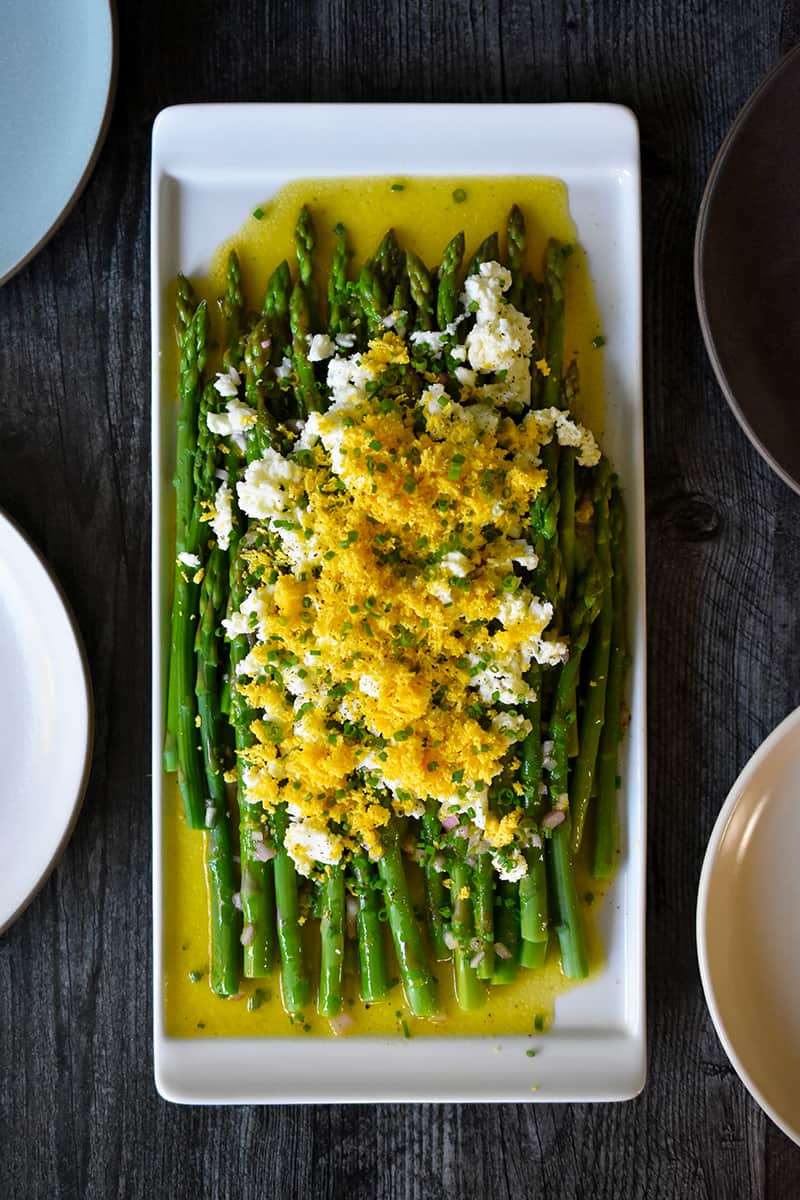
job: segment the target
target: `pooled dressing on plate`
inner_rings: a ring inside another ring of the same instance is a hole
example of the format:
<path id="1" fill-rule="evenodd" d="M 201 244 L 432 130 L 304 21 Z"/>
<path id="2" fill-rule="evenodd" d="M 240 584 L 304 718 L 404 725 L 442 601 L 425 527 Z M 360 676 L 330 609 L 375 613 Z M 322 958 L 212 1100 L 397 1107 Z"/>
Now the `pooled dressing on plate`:
<path id="1" fill-rule="evenodd" d="M 304 203 L 311 207 L 317 232 L 320 272 L 326 274 L 333 248 L 332 228 L 343 221 L 357 262 L 369 256 L 388 227 L 393 225 L 401 245 L 412 247 L 433 268 L 449 238 L 461 228 L 466 233 L 466 262 L 478 243 L 495 228 L 503 232 L 508 211 L 517 202 L 525 214 L 528 236 L 525 267 L 540 276 L 546 242 L 551 236 L 575 248 L 567 260 L 565 362 L 577 359 L 581 387 L 575 409 L 579 418 L 600 435 L 603 404 L 601 327 L 586 262 L 569 215 L 566 188 L 559 180 L 509 177 L 489 179 L 412 179 L 396 178 L 302 181 L 288 185 L 249 216 L 240 232 L 219 248 L 201 290 L 211 298 L 222 293 L 227 252 L 235 247 L 240 261 L 243 289 L 251 307 L 259 305 L 268 276 L 283 258 L 291 258 L 296 215 Z M 304 1014 L 288 1017 L 281 1004 L 279 970 L 269 979 L 242 982 L 241 998 L 221 1001 L 208 988 L 208 921 L 202 835 L 186 829 L 175 782 L 166 783 L 165 874 L 165 1005 L 167 1034 L 182 1036 L 330 1035 L 329 1020 L 318 1017 L 312 1004 Z M 410 1017 L 398 981 L 385 1001 L 364 1006 L 358 997 L 358 959 L 355 945 L 344 975 L 345 1011 L 352 1019 L 347 1035 L 535 1034 L 550 1024 L 555 996 L 573 985 L 561 975 L 555 938 L 544 970 L 531 972 L 520 968 L 515 984 L 490 989 L 484 1009 L 464 1014 L 455 1001 L 451 963 L 436 964 L 444 1020 L 432 1022 Z M 586 903 L 584 908 L 593 972 L 602 964 L 602 949 L 590 916 L 599 887 L 578 869 L 578 888 Z M 308 948 L 311 978 L 315 976 L 316 940 L 310 935 Z M 308 921 L 309 934 L 316 932 L 316 922 Z"/>

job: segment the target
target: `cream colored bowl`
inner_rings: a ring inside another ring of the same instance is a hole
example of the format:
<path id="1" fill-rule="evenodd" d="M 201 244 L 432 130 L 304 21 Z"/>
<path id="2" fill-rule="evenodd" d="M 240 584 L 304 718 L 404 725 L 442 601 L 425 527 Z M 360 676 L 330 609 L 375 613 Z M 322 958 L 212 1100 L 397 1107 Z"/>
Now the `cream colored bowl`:
<path id="1" fill-rule="evenodd" d="M 709 1009 L 723 1046 L 742 1081 L 765 1112 L 791 1138 L 800 1145 L 800 712 L 798 708 L 773 731 L 742 771 L 723 806 L 709 842 L 700 881 L 697 912 L 697 944 L 701 976 Z"/>

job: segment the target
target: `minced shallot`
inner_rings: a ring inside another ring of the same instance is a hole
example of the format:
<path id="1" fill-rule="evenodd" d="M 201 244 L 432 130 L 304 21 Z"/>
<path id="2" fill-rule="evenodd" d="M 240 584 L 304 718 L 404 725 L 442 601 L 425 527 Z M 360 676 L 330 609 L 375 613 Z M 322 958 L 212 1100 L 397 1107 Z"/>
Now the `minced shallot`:
<path id="1" fill-rule="evenodd" d="M 329 1025 L 332 1033 L 336 1036 L 340 1035 L 353 1025 L 353 1017 L 346 1013 L 341 1013 L 329 1020 Z"/>

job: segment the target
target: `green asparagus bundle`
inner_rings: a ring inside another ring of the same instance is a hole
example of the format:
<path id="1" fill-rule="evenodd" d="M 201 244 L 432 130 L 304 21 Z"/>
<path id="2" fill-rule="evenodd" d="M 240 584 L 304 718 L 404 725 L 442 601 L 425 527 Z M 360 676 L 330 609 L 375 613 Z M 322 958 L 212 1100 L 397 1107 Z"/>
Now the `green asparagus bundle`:
<path id="1" fill-rule="evenodd" d="M 261 978 L 279 968 L 284 1008 L 296 1015 L 313 1001 L 337 1032 L 343 1028 L 350 941 L 364 1002 L 384 1000 L 397 973 L 413 1016 L 439 1015 L 441 971 L 452 971 L 457 1002 L 465 1011 L 481 1008 L 491 987 L 511 983 L 519 970 L 540 970 L 557 944 L 564 975 L 582 979 L 590 968 L 574 864 L 588 832 L 594 874 L 609 877 L 616 845 L 616 776 L 626 656 L 623 516 L 619 487 L 592 434 L 573 419 L 577 366 L 565 363 L 566 246 L 548 244 L 541 280 L 526 272 L 525 217 L 516 205 L 506 223 L 504 256 L 497 232 L 484 239 L 463 269 L 465 236 L 453 236 L 433 271 L 389 230 L 369 260 L 352 267 L 346 229 L 339 224 L 329 278 L 318 280 L 313 214 L 302 209 L 295 234 L 295 272 L 284 261 L 268 281 L 261 313 L 248 313 L 235 254 L 231 254 L 220 308 L 225 343 L 214 382 L 205 379 L 208 310 L 181 278 L 176 296 L 180 353 L 176 560 L 164 766 L 177 770 L 188 826 L 206 829 L 213 989 L 223 997 L 238 993 L 240 978 Z"/>

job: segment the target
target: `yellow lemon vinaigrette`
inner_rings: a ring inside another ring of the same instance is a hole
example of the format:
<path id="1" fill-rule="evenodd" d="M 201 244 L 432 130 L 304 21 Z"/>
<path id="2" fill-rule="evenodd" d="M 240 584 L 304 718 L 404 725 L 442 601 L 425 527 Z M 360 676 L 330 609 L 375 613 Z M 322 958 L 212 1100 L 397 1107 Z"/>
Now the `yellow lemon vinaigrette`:
<path id="1" fill-rule="evenodd" d="M 576 360 L 580 379 L 575 415 L 600 438 L 604 406 L 602 328 L 588 267 L 569 213 L 566 185 L 553 178 L 398 178 L 305 180 L 289 184 L 259 206 L 235 235 L 217 249 L 207 280 L 198 281 L 200 292 L 212 298 L 222 294 L 228 251 L 235 249 L 239 258 L 243 290 L 251 306 L 259 305 L 269 275 L 284 258 L 291 259 L 296 216 L 304 203 L 312 210 L 318 241 L 315 252 L 319 278 L 325 277 L 332 258 L 335 224 L 344 223 L 355 262 L 367 259 L 388 227 L 393 227 L 401 245 L 415 250 L 428 264 L 436 264 L 446 243 L 460 229 L 466 234 L 466 261 L 489 231 L 503 230 L 509 209 L 516 203 L 524 214 L 528 236 L 524 267 L 540 277 L 546 244 L 551 237 L 573 248 L 566 261 L 565 362 Z M 187 829 L 174 776 L 165 781 L 165 860 L 164 981 L 167 1033 L 176 1036 L 331 1036 L 329 1020 L 318 1016 L 312 1002 L 304 1013 L 289 1017 L 282 1006 L 279 969 L 263 980 L 242 980 L 240 996 L 223 1001 L 208 986 L 209 944 L 203 834 Z M 456 1002 L 451 962 L 436 964 L 443 1020 L 414 1019 L 408 1012 L 399 978 L 393 985 L 386 1000 L 366 1005 L 360 1000 L 357 950 L 350 945 L 345 963 L 345 1011 L 352 1019 L 346 1034 L 411 1036 L 537 1034 L 551 1023 L 555 996 L 574 985 L 561 974 L 557 942 L 553 937 L 546 966 L 539 971 L 520 971 L 514 984 L 490 988 L 484 1008 L 463 1013 Z M 592 918 L 607 884 L 598 886 L 581 861 L 576 866 L 593 974 L 602 965 L 603 949 Z M 312 979 L 319 956 L 315 938 L 308 936 L 307 947 Z M 386 926 L 388 963 L 394 956 Z"/>

